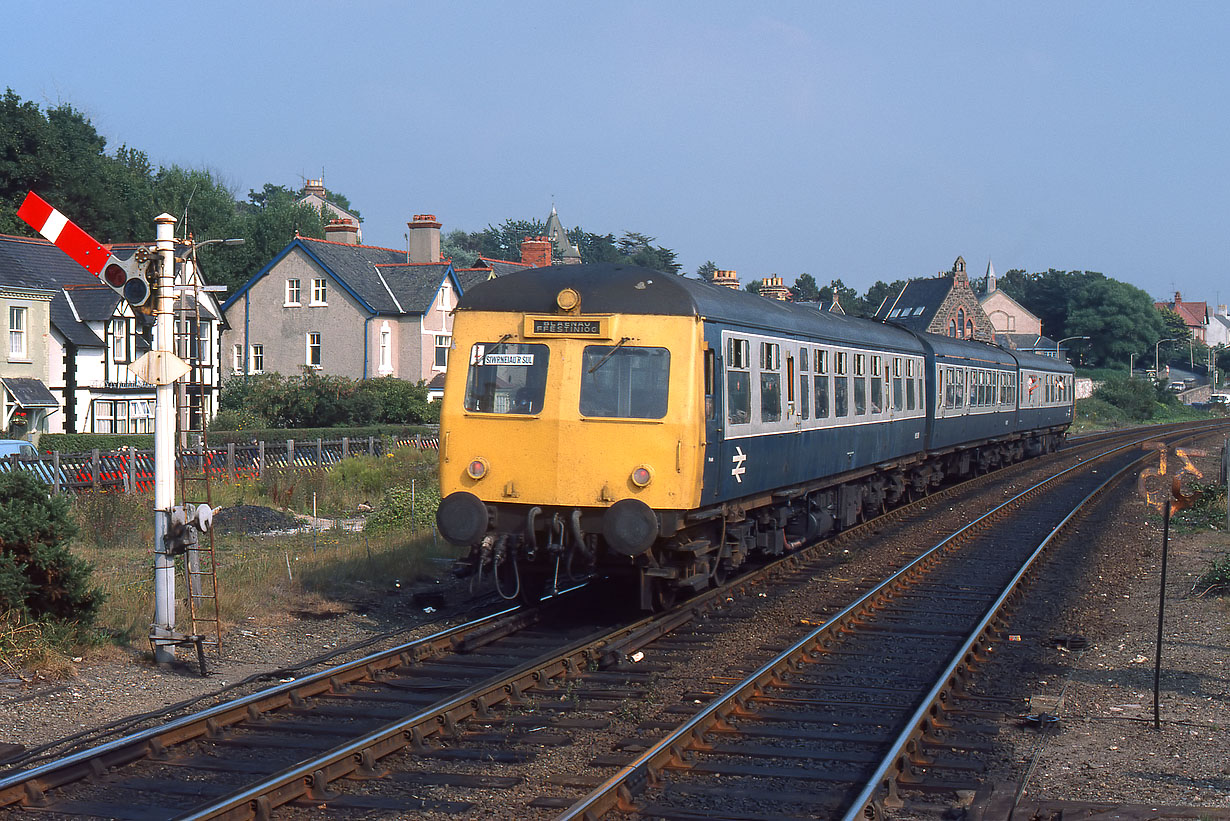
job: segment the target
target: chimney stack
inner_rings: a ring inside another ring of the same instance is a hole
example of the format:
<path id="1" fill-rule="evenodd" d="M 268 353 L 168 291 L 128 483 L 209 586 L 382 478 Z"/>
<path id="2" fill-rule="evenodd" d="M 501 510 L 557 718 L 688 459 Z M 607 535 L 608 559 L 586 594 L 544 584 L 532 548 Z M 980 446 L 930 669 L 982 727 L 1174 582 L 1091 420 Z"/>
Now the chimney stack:
<path id="1" fill-rule="evenodd" d="M 408 262 L 414 264 L 435 263 L 440 262 L 440 231 L 441 225 L 433 214 L 420 214 L 414 216 L 412 221 L 408 223 L 409 232 L 408 251 Z"/>
<path id="2" fill-rule="evenodd" d="M 552 248 L 550 240 L 546 236 L 525 237 L 520 245 L 521 262 L 534 267 L 549 267 L 552 263 Z"/>
<path id="3" fill-rule="evenodd" d="M 333 219 L 324 228 L 326 240 L 347 244 L 358 245 L 358 227 L 354 220 L 348 219 Z"/>

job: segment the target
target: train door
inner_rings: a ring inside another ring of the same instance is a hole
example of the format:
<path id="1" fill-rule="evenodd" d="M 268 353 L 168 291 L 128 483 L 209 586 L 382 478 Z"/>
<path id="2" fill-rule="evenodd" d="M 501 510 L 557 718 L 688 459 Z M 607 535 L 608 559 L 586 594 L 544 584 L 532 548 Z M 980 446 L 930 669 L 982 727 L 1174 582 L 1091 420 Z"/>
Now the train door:
<path id="1" fill-rule="evenodd" d="M 786 355 L 786 416 L 788 421 L 792 426 L 795 432 L 801 432 L 801 416 L 798 411 L 798 387 L 797 383 L 798 377 L 798 370 L 796 366 L 796 358 L 794 350 L 787 350 Z"/>

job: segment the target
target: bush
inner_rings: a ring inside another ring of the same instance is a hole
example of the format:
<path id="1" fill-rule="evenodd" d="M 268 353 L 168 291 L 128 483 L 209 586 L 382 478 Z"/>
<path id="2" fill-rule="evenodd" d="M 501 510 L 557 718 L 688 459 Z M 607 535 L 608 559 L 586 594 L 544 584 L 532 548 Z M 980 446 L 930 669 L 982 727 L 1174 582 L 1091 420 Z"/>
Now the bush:
<path id="1" fill-rule="evenodd" d="M 150 434 L 55 434 L 47 433 L 41 435 L 39 442 L 39 450 L 43 452 L 58 451 L 62 453 L 85 453 L 97 449 L 103 452 L 120 450 L 130 446 L 140 450 L 148 450 L 154 448 L 154 436 Z"/>
<path id="2" fill-rule="evenodd" d="M 441 500 L 438 484 L 429 482 L 416 482 L 412 491 L 410 484 L 391 488 L 375 511 L 369 516 L 365 524 L 364 532 L 385 533 L 396 531 L 409 533 L 434 527 L 436 510 Z"/>
<path id="3" fill-rule="evenodd" d="M 231 377 L 224 382 L 219 403 L 220 411 L 239 411 L 258 407 L 272 425 L 285 428 L 328 427 L 380 424 L 411 424 L 437 421 L 439 416 L 438 403 L 428 402 L 425 382 L 414 383 L 391 377 L 358 380 L 340 376 L 325 375 L 313 370 L 305 370 L 300 376 L 286 376 L 276 373 Z"/>
<path id="4" fill-rule="evenodd" d="M 1100 400 L 1122 411 L 1128 419 L 1136 421 L 1145 421 L 1153 418 L 1156 412 L 1159 395 L 1157 389 L 1150 381 L 1119 376 L 1108 379 L 1094 392 L 1093 398 Z"/>
<path id="5" fill-rule="evenodd" d="M 264 429 L 268 427 L 268 420 L 261 415 L 247 408 L 240 408 L 236 409 L 226 409 L 218 411 L 215 416 L 209 423 L 209 432 L 216 430 L 240 432 Z"/>
<path id="6" fill-rule="evenodd" d="M 55 620 L 74 623 L 80 632 L 91 627 L 103 600 L 103 593 L 91 584 L 91 566 L 69 553 L 68 544 L 77 531 L 69 513 L 69 500 L 64 496 L 51 497 L 45 485 L 24 472 L 0 473 L 0 611 L 10 611 L 26 618 Z"/>

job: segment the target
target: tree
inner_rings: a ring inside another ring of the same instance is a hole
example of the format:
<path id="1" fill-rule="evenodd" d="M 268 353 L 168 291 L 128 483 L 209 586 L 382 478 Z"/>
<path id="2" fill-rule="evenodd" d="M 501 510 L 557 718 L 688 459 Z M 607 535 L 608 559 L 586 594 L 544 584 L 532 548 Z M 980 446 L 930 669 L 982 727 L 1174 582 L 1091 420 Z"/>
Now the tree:
<path id="1" fill-rule="evenodd" d="M 673 274 L 679 274 L 682 267 L 676 260 L 676 254 L 673 250 L 660 246 L 652 245 L 657 239 L 637 232 L 626 231 L 616 244 L 622 257 L 631 264 Z"/>
<path id="2" fill-rule="evenodd" d="M 581 255 L 582 263 L 598 263 L 617 262 L 621 260 L 621 255 L 616 245 L 615 238 L 612 233 L 600 235 L 589 233 L 578 227 L 568 232 L 569 239 L 576 245 Z"/>
<path id="3" fill-rule="evenodd" d="M 91 566 L 70 552 L 68 544 L 77 529 L 68 513 L 69 501 L 65 495 L 49 495 L 47 486 L 22 470 L 0 474 L 0 612 L 13 611 L 26 618 L 54 620 L 75 623 L 79 631 L 89 628 L 106 596 L 96 587 L 91 585 Z"/>
<path id="4" fill-rule="evenodd" d="M 750 281 L 744 286 L 746 292 L 759 295 L 763 279 L 755 279 Z"/>
<path id="5" fill-rule="evenodd" d="M 455 268 L 472 268 L 480 255 L 481 245 L 481 235 L 477 233 L 458 230 L 449 231 L 441 240 L 441 258 L 452 260 Z"/>
<path id="6" fill-rule="evenodd" d="M 712 281 L 716 272 L 718 269 L 716 265 L 712 260 L 708 260 L 697 268 L 696 277 L 707 281 Z"/>
<path id="7" fill-rule="evenodd" d="M 490 225 L 481 233 L 480 254 L 485 257 L 502 260 L 519 261 L 522 241 L 528 237 L 544 236 L 546 224 L 540 220 L 522 220 L 506 219 L 497 227 Z"/>
<path id="8" fill-rule="evenodd" d="M 813 276 L 808 273 L 803 273 L 798 276 L 795 284 L 791 286 L 790 291 L 795 302 L 817 302 L 820 298 L 820 294 L 818 286 Z"/>
<path id="9" fill-rule="evenodd" d="M 1076 285 L 1065 298 L 1069 312 L 1062 327 L 1052 332 L 1057 340 L 1069 336 L 1089 336 L 1085 361 L 1094 366 L 1122 366 L 1128 362 L 1132 354 L 1139 356 L 1150 351 L 1162 336 L 1164 327 L 1161 315 L 1154 307 L 1152 300 L 1146 292 L 1129 284 L 1086 272 L 1074 278 Z"/>
<path id="10" fill-rule="evenodd" d="M 897 279 L 889 285 L 879 280 L 869 287 L 861 301 L 868 315 L 874 316 L 886 299 L 894 299 L 906 286 L 907 280 Z"/>
<path id="11" fill-rule="evenodd" d="M 833 279 L 830 284 L 819 289 L 819 297 L 820 301 L 831 301 L 835 299 L 840 303 L 847 315 L 858 316 L 866 316 L 863 303 L 854 289 L 845 285 L 841 279 Z"/>

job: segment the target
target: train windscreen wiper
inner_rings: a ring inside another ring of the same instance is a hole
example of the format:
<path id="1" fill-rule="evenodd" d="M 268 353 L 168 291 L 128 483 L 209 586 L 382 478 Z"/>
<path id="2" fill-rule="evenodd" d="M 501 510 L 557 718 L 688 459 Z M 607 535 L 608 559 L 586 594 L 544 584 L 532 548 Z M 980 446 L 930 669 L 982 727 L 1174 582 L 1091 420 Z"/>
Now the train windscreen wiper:
<path id="1" fill-rule="evenodd" d="M 623 345 L 632 340 L 632 337 L 624 337 L 604 356 L 593 366 L 586 372 L 592 374 L 595 372 L 613 356 Z"/>

